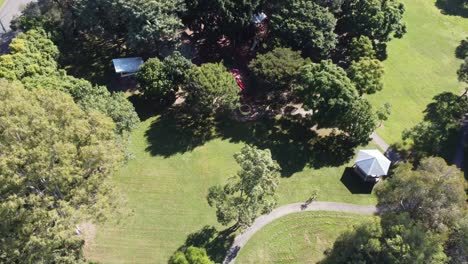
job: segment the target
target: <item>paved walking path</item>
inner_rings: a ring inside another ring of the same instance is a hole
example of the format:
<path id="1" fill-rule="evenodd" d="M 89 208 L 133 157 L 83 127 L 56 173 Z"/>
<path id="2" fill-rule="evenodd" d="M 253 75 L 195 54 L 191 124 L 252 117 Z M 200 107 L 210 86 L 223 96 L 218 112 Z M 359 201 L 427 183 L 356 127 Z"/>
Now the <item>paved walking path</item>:
<path id="1" fill-rule="evenodd" d="M 376 206 L 357 205 L 353 204 L 330 202 L 313 202 L 307 206 L 303 203 L 295 203 L 286 205 L 273 210 L 270 214 L 261 216 L 255 220 L 252 226 L 236 237 L 228 251 L 227 255 L 223 263 L 226 264 L 233 264 L 240 250 L 254 234 L 267 224 L 272 222 L 277 219 L 289 214 L 306 211 L 332 211 L 348 213 L 371 215 L 378 214 L 379 211 Z"/>
<path id="2" fill-rule="evenodd" d="M 378 147 L 380 147 L 382 151 L 386 152 L 389 148 L 390 146 L 375 132 L 374 131 L 371 135 L 371 139 L 372 138 L 374 143 L 378 145 Z"/>
<path id="3" fill-rule="evenodd" d="M 4 4 L 0 7 L 0 18 L 6 30 L 9 31 L 10 29 L 10 23 L 14 17 L 20 15 L 21 11 L 28 3 L 33 2 L 32 0 L 6 0 Z M 3 29 L 1 29 L 1 30 L 3 34 Z"/>
<path id="4" fill-rule="evenodd" d="M 0 8 L 0 21 L 4 27 L 0 27 L 0 54 L 8 53 L 8 46 L 13 38 L 16 36 L 17 32 L 13 32 L 10 28 L 10 24 L 13 18 L 20 15 L 21 11 L 28 3 L 33 2 L 33 0 L 6 0 Z"/>

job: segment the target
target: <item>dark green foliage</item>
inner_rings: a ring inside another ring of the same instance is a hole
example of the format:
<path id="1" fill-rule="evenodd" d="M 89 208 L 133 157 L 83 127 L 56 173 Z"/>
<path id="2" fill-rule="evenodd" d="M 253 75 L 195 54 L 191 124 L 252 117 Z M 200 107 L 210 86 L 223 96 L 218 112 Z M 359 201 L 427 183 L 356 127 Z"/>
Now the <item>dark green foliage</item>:
<path id="1" fill-rule="evenodd" d="M 378 59 L 363 58 L 358 61 L 353 61 L 347 71 L 350 79 L 355 84 L 356 88 L 361 96 L 364 94 L 373 94 L 383 89 L 383 83 L 382 79 L 384 74 L 384 69 L 382 64 Z"/>
<path id="2" fill-rule="evenodd" d="M 358 98 L 358 94 L 352 82 L 347 76 L 345 71 L 328 60 L 323 61 L 319 64 L 312 63 L 308 64 L 301 68 L 298 83 L 299 92 L 303 99 L 305 109 L 312 110 L 316 120 L 325 126 L 335 126 L 340 116 L 351 108 L 353 104 Z"/>
<path id="3" fill-rule="evenodd" d="M 468 37 L 464 39 L 460 42 L 460 45 L 456 48 L 456 52 L 455 53 L 457 58 L 462 59 L 466 59 L 464 58 L 468 57 Z"/>
<path id="4" fill-rule="evenodd" d="M 251 22 L 252 15 L 257 11 L 264 1 L 265 0 L 244 0 L 240 1 L 234 0 L 185 0 L 187 10 L 184 14 L 184 23 L 190 27 L 193 31 L 205 31 L 209 33 L 214 33 L 218 35 L 224 34 L 230 37 L 235 38 L 244 31 Z"/>
<path id="5" fill-rule="evenodd" d="M 438 232 L 445 232 L 454 226 L 458 220 L 464 216 L 464 209 L 466 196 L 464 190 L 465 183 L 462 175 L 459 169 L 454 166 L 448 166 L 444 160 L 440 158 L 426 158 L 421 161 L 416 171 L 412 169 L 411 164 L 404 164 L 398 167 L 391 178 L 385 181 L 377 188 L 376 192 L 380 206 L 384 207 L 392 212 L 400 213 L 404 212 L 409 214 L 411 218 L 425 225 L 425 227 Z"/>
<path id="6" fill-rule="evenodd" d="M 466 57 L 463 62 L 460 66 L 460 67 L 457 72 L 458 76 L 458 80 L 461 82 L 464 82 L 468 84 L 468 57 Z"/>
<path id="7" fill-rule="evenodd" d="M 353 142 L 357 144 L 363 144 L 368 142 L 369 136 L 376 127 L 376 119 L 369 102 L 364 99 L 359 97 L 357 90 L 352 82 L 347 76 L 345 71 L 328 60 L 323 61 L 319 64 L 308 64 L 302 67 L 299 77 L 297 87 L 298 93 L 303 100 L 304 108 L 311 110 L 313 113 L 312 118 L 320 128 L 337 128 L 346 133 Z"/>
<path id="8" fill-rule="evenodd" d="M 221 224 L 226 225 L 234 221 L 237 227 L 244 229 L 251 225 L 258 216 L 271 212 L 275 206 L 277 198 L 275 194 L 279 183 L 280 170 L 280 166 L 272 159 L 270 150 L 261 150 L 253 146 L 245 145 L 240 152 L 235 154 L 234 158 L 241 168 L 237 175 L 230 178 L 227 184 L 223 187 L 219 185 L 210 188 L 207 198 L 209 205 L 216 208 L 217 219 Z"/>
<path id="9" fill-rule="evenodd" d="M 179 40 L 179 32 L 183 26 L 177 14 L 185 10 L 184 0 L 87 0 L 65 1 L 42 0 L 27 8 L 22 17 L 17 20 L 19 27 L 26 30 L 32 27 L 41 26 L 55 35 L 61 40 L 71 41 L 79 36 L 78 32 L 82 35 L 91 36 L 117 44 L 121 47 L 126 46 L 135 51 L 160 52 L 164 49 L 172 49 Z"/>
<path id="10" fill-rule="evenodd" d="M 348 49 L 348 53 L 349 59 L 350 62 L 354 61 L 358 61 L 362 58 L 366 58 L 371 59 L 375 58 L 376 54 L 371 40 L 366 36 L 359 36 L 361 37 L 356 37 L 352 39 Z"/>
<path id="11" fill-rule="evenodd" d="M 239 88 L 234 77 L 222 64 L 208 63 L 198 67 L 193 67 L 190 72 L 190 81 L 186 89 L 187 95 L 186 101 L 195 111 L 210 114 L 218 110 L 233 110 L 239 99 Z"/>
<path id="12" fill-rule="evenodd" d="M 468 217 L 463 217 L 465 218 L 460 219 L 456 225 L 452 229 L 450 235 L 446 244 L 446 250 L 447 254 L 450 258 L 449 263 L 454 264 L 464 263 L 468 261 Z"/>
<path id="13" fill-rule="evenodd" d="M 122 148 L 116 143 L 115 126 L 111 119 L 97 112 L 86 113 L 77 106 L 69 95 L 55 90 L 33 89 L 29 91 L 20 86 L 0 81 L 0 88 L 0 153 L 0 217 L 0 263 L 81 263 L 84 259 L 82 249 L 84 237 L 76 234 L 75 226 L 85 219 L 104 219 L 119 206 L 119 200 L 109 182 L 109 176 L 112 171 L 123 159 Z"/>
<path id="14" fill-rule="evenodd" d="M 190 71 L 193 65 L 190 61 L 185 58 L 179 52 L 175 52 L 161 61 L 157 58 L 152 58 L 145 62 L 137 74 L 137 78 L 146 96 L 159 98 L 163 98 L 176 93 L 178 89 L 188 84 Z"/>
<path id="15" fill-rule="evenodd" d="M 176 90 L 188 84 L 190 77 L 190 69 L 194 66 L 191 61 L 186 58 L 179 52 L 175 51 L 169 56 L 165 58 L 163 62 L 164 66 L 164 71 L 174 90 Z"/>
<path id="16" fill-rule="evenodd" d="M 423 157 L 434 156 L 446 156 L 446 149 L 449 144 L 448 144 L 453 137 L 458 135 L 458 131 L 461 125 L 460 121 L 468 108 L 468 99 L 467 95 L 460 96 L 447 92 L 435 96 L 432 103 L 428 105 L 425 111 L 426 115 L 425 116 L 424 121 L 409 130 L 404 131 L 403 136 L 404 140 L 410 139 L 413 143 L 413 151 L 417 160 Z M 451 159 L 453 157 L 447 157 Z"/>
<path id="17" fill-rule="evenodd" d="M 290 47 L 296 50 L 313 51 L 317 51 L 323 55 L 327 54 L 335 47 L 337 40 L 334 31 L 336 23 L 336 18 L 329 12 L 327 8 L 321 6 L 311 0 L 293 0 L 289 1 L 283 1 L 279 4 L 275 5 L 271 19 L 271 33 L 275 39 L 275 42 L 282 46 Z"/>
<path id="18" fill-rule="evenodd" d="M 157 58 L 152 58 L 147 61 L 142 66 L 137 74 L 137 79 L 141 86 L 141 88 L 144 92 L 146 96 L 151 97 L 163 97 L 174 91 L 168 79 L 164 70 L 164 64 Z"/>
<path id="19" fill-rule="evenodd" d="M 350 109 L 346 112 L 338 119 L 339 121 L 337 126 L 341 131 L 345 132 L 354 143 L 358 145 L 364 145 L 368 143 L 370 139 L 370 136 L 377 126 L 376 117 L 372 110 L 372 106 L 367 100 L 363 99 L 359 99 L 354 102 Z"/>
<path id="20" fill-rule="evenodd" d="M 406 30 L 405 24 L 401 21 L 404 13 L 404 5 L 397 0 L 348 0 L 350 1 L 345 1 L 342 7 L 342 17 L 340 18 L 338 27 L 340 32 L 345 32 L 353 36 L 366 36 L 379 43 L 384 43 L 390 40 L 392 35 L 398 38 L 402 37 Z"/>
<path id="21" fill-rule="evenodd" d="M 292 50 L 288 48 L 277 48 L 272 51 L 265 54 L 259 55 L 249 64 L 249 68 L 253 73 L 255 77 L 260 83 L 264 83 L 271 89 L 280 90 L 289 88 L 293 81 L 296 79 L 300 69 L 306 62 L 301 56 L 300 52 Z"/>
<path id="22" fill-rule="evenodd" d="M 132 104 L 126 99 L 122 93 L 115 93 L 111 94 L 106 87 L 100 86 L 93 87 L 88 81 L 68 76 L 63 70 L 59 70 L 56 60 L 58 56 L 58 49 L 47 37 L 43 31 L 33 30 L 21 34 L 11 42 L 11 54 L 0 56 L 0 76 L 7 79 L 20 81 L 24 84 L 25 88 L 31 90 L 40 88 L 45 89 L 50 89 L 62 91 L 70 94 L 78 105 L 88 112 L 97 110 L 107 115 L 113 119 L 116 124 L 116 132 L 121 134 L 125 131 L 129 131 L 137 125 L 139 120 Z"/>
<path id="23" fill-rule="evenodd" d="M 210 259 L 205 249 L 192 246 L 189 247 L 183 251 L 177 251 L 171 258 L 169 262 L 171 264 L 214 264 L 214 262 L 210 260 Z"/>
<path id="24" fill-rule="evenodd" d="M 354 231 L 348 232 L 340 236 L 335 242 L 332 250 L 328 253 L 326 258 L 320 264 L 351 263 L 361 263 L 378 264 L 382 263 L 403 264 L 423 264 L 430 263 L 434 264 L 447 262 L 447 257 L 443 251 L 443 242 L 440 237 L 428 231 L 420 224 L 411 219 L 405 214 L 396 215 L 388 214 L 383 216 L 380 224 L 377 222 L 366 223 L 355 228 Z"/>

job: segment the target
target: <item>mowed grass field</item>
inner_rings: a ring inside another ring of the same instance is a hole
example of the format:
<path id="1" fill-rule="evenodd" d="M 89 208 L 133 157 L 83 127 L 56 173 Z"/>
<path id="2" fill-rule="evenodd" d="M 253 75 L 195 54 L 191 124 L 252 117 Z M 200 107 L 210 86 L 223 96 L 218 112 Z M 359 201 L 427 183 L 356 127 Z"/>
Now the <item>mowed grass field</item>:
<path id="1" fill-rule="evenodd" d="M 422 120 L 425 107 L 431 100 L 433 96 L 444 91 L 459 93 L 463 87 L 457 80 L 456 72 L 462 61 L 455 58 L 455 50 L 461 40 L 468 36 L 468 19 L 457 16 L 443 15 L 435 5 L 435 0 L 401 0 L 405 5 L 406 9 L 404 20 L 407 25 L 407 34 L 401 39 L 393 39 L 388 46 L 388 58 L 385 62 L 384 90 L 374 95 L 369 97 L 374 106 L 378 108 L 386 102 L 393 104 L 393 112 L 388 121 L 384 123 L 384 127 L 378 129 L 377 133 L 389 143 L 394 143 L 401 140 L 401 134 L 404 129 L 412 127 Z"/>
<path id="2" fill-rule="evenodd" d="M 131 216 L 121 220 L 119 224 L 108 223 L 97 227 L 96 237 L 87 248 L 88 259 L 105 263 L 165 263 L 177 248 L 183 245 L 188 235 L 200 230 L 206 225 L 213 225 L 219 230 L 225 229 L 216 223 L 215 211 L 209 207 L 205 199 L 208 188 L 213 185 L 223 183 L 239 169 L 232 156 L 243 144 L 221 139 L 211 140 L 190 151 L 183 151 L 170 155 L 152 155 L 146 133 L 151 127 L 152 122 L 157 122 L 157 118 L 152 118 L 145 121 L 131 136 L 131 151 L 135 156 L 126 166 L 118 171 L 115 176 L 116 184 L 128 199 L 127 207 L 133 211 Z M 408 26 L 408 32 L 402 40 L 396 39 L 389 44 L 388 52 L 389 57 L 385 62 L 386 70 L 384 91 L 369 97 L 373 104 L 379 106 L 388 101 L 393 105 L 393 115 L 378 132 L 389 144 L 400 140 L 403 129 L 412 127 L 422 119 L 422 112 L 433 96 L 443 91 L 459 92 L 461 87 L 456 78 L 456 70 L 461 62 L 455 58 L 454 51 L 458 43 L 468 34 L 468 22 L 459 17 L 442 15 L 434 4 L 434 0 L 403 0 L 407 8 L 405 20 Z M 363 193 L 354 193 L 341 181 L 346 166 L 317 169 L 306 168 L 288 177 L 282 177 L 278 193 L 280 204 L 303 201 L 309 197 L 313 189 L 319 190 L 319 200 L 345 202 L 361 204 L 376 204 L 375 196 Z M 322 239 L 330 246 L 341 228 L 350 227 L 351 223 L 346 224 L 344 218 L 334 222 L 328 218 L 318 218 L 322 224 L 316 223 L 330 237 Z M 153 133 L 153 140 L 164 141 L 165 145 L 177 144 L 177 139 L 171 139 L 171 131 L 165 131 L 163 126 L 159 126 L 160 130 Z M 291 248 L 287 256 L 302 256 L 312 259 L 322 257 L 309 255 L 308 251 L 290 244 Z M 252 243 L 270 241 L 275 245 L 275 241 L 266 233 L 263 238 L 254 239 Z M 279 258 L 283 257 L 272 253 L 273 248 L 263 253 L 264 257 Z M 311 239 L 316 231 L 311 230 L 307 235 Z M 245 254 L 249 253 L 246 247 Z"/>
<path id="3" fill-rule="evenodd" d="M 264 227 L 251 238 L 240 252 L 235 262 L 245 264 L 276 263 L 316 263 L 324 258 L 324 251 L 332 247 L 335 240 L 344 232 L 348 230 L 352 230 L 353 227 L 372 220 L 378 217 L 374 216 L 360 215 L 331 212 L 320 212 L 304 212 L 288 215 L 273 222 Z"/>
<path id="4" fill-rule="evenodd" d="M 131 147 L 134 157 L 127 165 L 116 173 L 115 180 L 120 190 L 127 196 L 129 209 L 133 211 L 132 215 L 118 224 L 108 223 L 103 226 L 98 226 L 96 237 L 88 247 L 86 253 L 89 259 L 105 263 L 165 263 L 177 248 L 183 245 L 188 235 L 200 230 L 206 225 L 213 225 L 219 230 L 225 229 L 216 223 L 215 210 L 209 207 L 206 201 L 207 189 L 212 185 L 225 183 L 226 179 L 236 173 L 238 167 L 233 158 L 233 154 L 241 149 L 242 143 L 232 143 L 227 140 L 215 139 L 191 151 L 170 156 L 153 156 L 148 149 L 150 145 L 145 134 L 154 122 L 158 122 L 157 117 L 145 121 L 131 136 Z M 318 200 L 345 202 L 363 204 L 376 204 L 375 196 L 368 194 L 354 194 L 340 181 L 346 166 L 331 168 L 323 168 L 319 170 L 308 168 L 287 178 L 282 178 L 278 192 L 280 204 L 304 201 L 311 195 L 313 189 L 319 190 Z M 163 129 L 155 133 L 166 133 Z M 161 137 L 167 139 L 167 134 Z"/>

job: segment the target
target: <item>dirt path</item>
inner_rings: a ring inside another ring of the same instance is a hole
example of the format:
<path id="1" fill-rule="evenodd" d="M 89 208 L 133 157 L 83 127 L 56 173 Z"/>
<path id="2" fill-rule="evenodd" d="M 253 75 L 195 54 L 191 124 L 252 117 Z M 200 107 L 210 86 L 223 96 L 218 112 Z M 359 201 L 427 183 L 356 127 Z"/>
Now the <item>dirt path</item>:
<path id="1" fill-rule="evenodd" d="M 277 219 L 289 214 L 306 211 L 332 211 L 348 213 L 372 215 L 377 214 L 379 211 L 376 206 L 356 205 L 352 204 L 329 202 L 313 202 L 307 206 L 303 203 L 295 203 L 286 205 L 273 210 L 270 214 L 261 216 L 257 218 L 251 227 L 250 227 L 241 234 L 237 236 L 229 249 L 226 257 L 223 263 L 226 264 L 233 264 L 237 255 L 241 249 L 255 233 L 259 231 L 261 228 Z"/>

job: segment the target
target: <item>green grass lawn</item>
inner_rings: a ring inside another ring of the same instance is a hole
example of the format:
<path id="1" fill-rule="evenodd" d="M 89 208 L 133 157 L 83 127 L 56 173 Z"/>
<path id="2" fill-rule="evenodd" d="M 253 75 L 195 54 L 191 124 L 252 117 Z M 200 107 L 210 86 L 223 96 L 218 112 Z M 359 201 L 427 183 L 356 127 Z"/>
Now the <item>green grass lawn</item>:
<path id="1" fill-rule="evenodd" d="M 443 15 L 435 5 L 435 0 L 402 0 L 407 8 L 404 19 L 407 25 L 407 34 L 401 39 L 395 39 L 390 42 L 388 48 L 388 59 L 384 62 L 386 73 L 384 79 L 385 86 L 383 91 L 369 97 L 374 106 L 379 107 L 386 102 L 393 104 L 393 113 L 383 128 L 378 129 L 378 134 L 391 144 L 401 139 L 401 132 L 406 128 L 411 128 L 422 120 L 423 114 L 422 112 L 433 96 L 444 91 L 459 93 L 462 87 L 457 81 L 456 72 L 462 61 L 455 58 L 455 49 L 463 38 L 468 37 L 468 20 L 458 16 Z"/>
<path id="2" fill-rule="evenodd" d="M 242 143 L 233 143 L 226 139 L 215 139 L 190 151 L 167 156 L 163 155 L 154 156 L 149 149 L 150 145 L 146 133 L 156 119 L 152 118 L 144 122 L 131 136 L 131 150 L 135 157 L 114 176 L 118 186 L 127 197 L 129 209 L 133 210 L 133 215 L 124 220 L 119 224 L 108 224 L 98 227 L 97 235 L 87 251 L 88 258 L 104 263 L 165 263 L 177 248 L 183 245 L 188 235 L 198 231 L 206 225 L 213 225 L 219 230 L 224 229 L 216 224 L 215 211 L 209 207 L 205 199 L 208 188 L 214 184 L 223 183 L 239 169 L 232 156 L 240 149 Z M 346 202 L 364 204 L 375 204 L 375 197 L 368 194 L 352 194 L 340 180 L 345 170 L 345 166 L 332 168 L 324 168 L 317 170 L 308 168 L 287 178 L 282 178 L 278 192 L 281 204 L 304 201 L 310 196 L 312 189 L 319 189 L 319 200 Z M 153 133 L 170 133 L 166 135 L 160 135 L 162 140 L 175 135 L 166 130 L 163 126 L 157 126 L 159 130 Z M 177 143 L 175 138 L 173 142 L 164 142 L 170 145 Z"/>
<path id="3" fill-rule="evenodd" d="M 254 264 L 265 263 L 316 263 L 324 258 L 324 251 L 332 247 L 334 242 L 339 235 L 357 225 L 376 217 L 332 212 L 303 212 L 285 216 L 267 225 L 254 235 L 240 252 L 235 262 L 245 264 L 250 263 Z"/>

